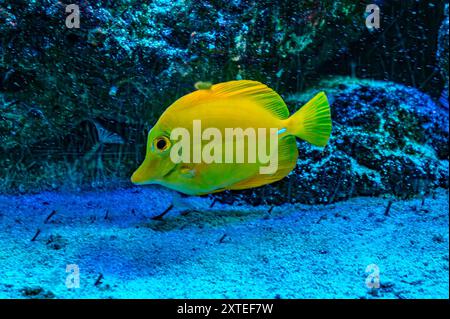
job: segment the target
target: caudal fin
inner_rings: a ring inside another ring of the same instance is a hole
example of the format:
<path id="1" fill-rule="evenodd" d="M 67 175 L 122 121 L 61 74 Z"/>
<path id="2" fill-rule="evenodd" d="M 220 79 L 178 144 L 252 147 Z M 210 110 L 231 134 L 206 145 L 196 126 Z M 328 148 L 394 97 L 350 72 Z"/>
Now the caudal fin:
<path id="1" fill-rule="evenodd" d="M 326 96 L 324 92 L 319 93 L 302 107 L 288 119 L 288 133 L 289 133 L 314 145 L 319 146 L 324 146 L 327 144 L 330 137 L 332 125 L 331 120 L 331 116 L 329 104 Z"/>

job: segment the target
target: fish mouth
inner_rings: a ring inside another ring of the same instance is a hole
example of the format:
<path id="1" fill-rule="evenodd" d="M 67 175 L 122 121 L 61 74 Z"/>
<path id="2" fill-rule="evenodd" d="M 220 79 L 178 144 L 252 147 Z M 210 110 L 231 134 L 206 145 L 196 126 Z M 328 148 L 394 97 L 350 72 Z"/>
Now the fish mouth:
<path id="1" fill-rule="evenodd" d="M 142 165 L 132 174 L 132 175 L 130 179 L 132 183 L 136 185 L 140 185 L 151 184 L 153 180 L 147 170 L 146 166 Z"/>
<path id="2" fill-rule="evenodd" d="M 138 172 L 137 170 L 136 173 L 135 171 L 131 177 L 131 182 L 136 185 L 141 185 L 148 184 Z"/>
<path id="3" fill-rule="evenodd" d="M 176 165 L 174 166 L 166 173 L 161 177 L 163 178 L 168 177 L 170 175 L 174 172 L 177 166 Z"/>
<path id="4" fill-rule="evenodd" d="M 130 180 L 133 184 L 138 185 L 144 185 L 148 184 L 157 183 L 157 181 L 165 178 L 169 176 L 175 171 L 176 167 L 177 166 L 174 166 L 169 170 L 160 178 L 146 178 L 145 174 L 142 173 L 141 169 L 138 168 L 132 175 Z"/>

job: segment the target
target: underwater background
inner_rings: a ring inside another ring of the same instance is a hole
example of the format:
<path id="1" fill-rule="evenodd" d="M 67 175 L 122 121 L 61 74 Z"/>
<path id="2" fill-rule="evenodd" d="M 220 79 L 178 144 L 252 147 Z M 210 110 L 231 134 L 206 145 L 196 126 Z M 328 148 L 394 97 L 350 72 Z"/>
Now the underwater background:
<path id="1" fill-rule="evenodd" d="M 449 237 L 448 214 L 449 155 L 448 62 L 449 30 L 448 1 L 320 1 L 168 0 L 38 1 L 0 1 L 0 298 L 449 298 Z M 331 105 L 333 129 L 329 145 L 323 150 L 298 140 L 299 157 L 295 170 L 279 182 L 253 189 L 187 198 L 160 186 L 133 186 L 128 179 L 144 158 L 148 131 L 166 108 L 178 98 L 192 91 L 197 81 L 221 82 L 239 79 L 262 81 L 281 95 L 292 113 L 321 91 L 326 92 Z M 368 26 L 366 7 L 371 3 L 379 6 L 380 27 Z M 66 7 L 71 4 L 79 6 L 79 27 L 68 28 Z"/>

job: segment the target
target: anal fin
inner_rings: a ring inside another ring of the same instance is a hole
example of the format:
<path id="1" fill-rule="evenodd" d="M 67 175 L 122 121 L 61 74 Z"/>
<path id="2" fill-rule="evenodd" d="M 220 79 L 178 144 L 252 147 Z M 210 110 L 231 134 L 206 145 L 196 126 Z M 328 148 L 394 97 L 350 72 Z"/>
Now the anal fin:
<path id="1" fill-rule="evenodd" d="M 278 151 L 278 167 L 277 171 L 273 174 L 258 174 L 247 179 L 236 183 L 225 188 L 232 190 L 238 190 L 243 189 L 252 188 L 275 182 L 283 178 L 289 174 L 295 166 L 297 161 L 298 155 L 296 140 L 294 136 L 289 135 L 285 136 L 279 140 Z"/>

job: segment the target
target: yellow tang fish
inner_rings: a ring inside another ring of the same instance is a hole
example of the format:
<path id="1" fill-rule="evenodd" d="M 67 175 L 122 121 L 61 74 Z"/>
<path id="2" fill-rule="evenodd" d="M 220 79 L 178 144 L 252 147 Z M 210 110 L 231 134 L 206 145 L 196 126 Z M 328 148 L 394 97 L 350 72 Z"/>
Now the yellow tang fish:
<path id="1" fill-rule="evenodd" d="M 197 90 L 180 98 L 166 110 L 148 134 L 147 151 L 144 161 L 131 177 L 133 184 L 159 184 L 183 193 L 191 195 L 207 194 L 227 190 L 236 190 L 256 187 L 283 179 L 295 166 L 298 155 L 296 137 L 318 146 L 325 146 L 330 138 L 332 124 L 329 105 L 325 93 L 321 92 L 290 117 L 286 104 L 276 92 L 260 82 L 245 80 L 238 80 L 212 85 L 208 83 L 200 83 L 196 85 Z"/>

